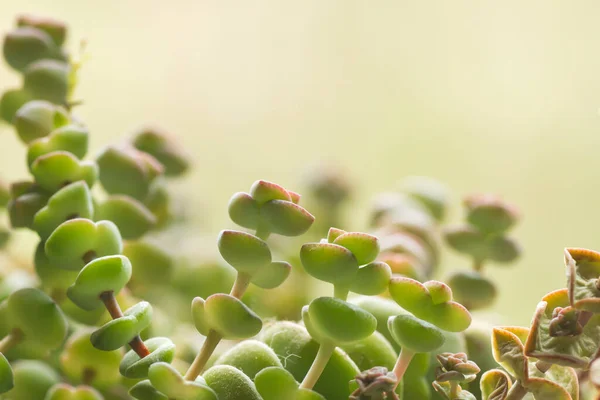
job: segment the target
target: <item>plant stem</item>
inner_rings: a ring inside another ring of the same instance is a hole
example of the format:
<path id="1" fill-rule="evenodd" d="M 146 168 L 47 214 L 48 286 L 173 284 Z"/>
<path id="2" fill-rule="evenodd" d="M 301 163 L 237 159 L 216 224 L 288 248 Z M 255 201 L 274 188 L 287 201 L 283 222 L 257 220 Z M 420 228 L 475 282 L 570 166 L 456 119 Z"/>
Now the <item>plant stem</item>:
<path id="1" fill-rule="evenodd" d="M 191 365 L 185 375 L 186 380 L 194 381 L 203 371 L 206 364 L 212 354 L 221 340 L 222 336 L 214 330 L 210 330 L 206 338 L 200 351 Z"/>
<path id="2" fill-rule="evenodd" d="M 457 399 L 458 399 L 459 391 L 459 387 L 457 382 L 455 381 L 450 381 L 451 388 L 450 391 L 451 396 L 452 400 Z"/>
<path id="3" fill-rule="evenodd" d="M 24 333 L 20 330 L 15 328 L 15 329 L 1 340 L 0 341 L 0 353 L 5 353 L 16 345 L 20 343 L 24 338 Z"/>
<path id="4" fill-rule="evenodd" d="M 393 371 L 395 375 L 397 380 L 396 387 L 400 382 L 415 354 L 416 353 L 404 347 L 401 351 Z"/>
<path id="5" fill-rule="evenodd" d="M 475 258 L 473 261 L 473 269 L 478 272 L 479 272 L 483 269 L 484 263 L 485 260 Z"/>
<path id="6" fill-rule="evenodd" d="M 314 386 L 318 380 L 324 370 L 336 347 L 336 346 L 331 343 L 322 343 L 320 346 L 316 356 L 307 374 L 302 382 L 300 386 L 301 389 L 307 389 L 311 390 Z"/>
<path id="7" fill-rule="evenodd" d="M 504 400 L 520 400 L 528 393 L 526 389 L 524 388 L 519 380 L 517 380 L 511 388 L 508 393 Z"/>
<path id="8" fill-rule="evenodd" d="M 255 235 L 256 236 L 264 241 L 266 241 L 270 235 L 271 232 L 264 226 L 260 224 L 259 225 L 256 230 Z"/>
<path id="9" fill-rule="evenodd" d="M 334 297 L 346 301 L 349 293 L 349 289 L 345 287 L 341 287 L 337 285 L 334 285 Z"/>
<path id="10" fill-rule="evenodd" d="M 251 281 L 251 276 L 248 274 L 242 272 L 238 272 L 237 276 L 231 291 L 230 295 L 239 299 L 241 298 L 247 289 Z"/>
<path id="11" fill-rule="evenodd" d="M 107 310 L 113 319 L 123 318 L 123 314 L 118 303 L 113 291 L 103 292 L 100 296 L 100 298 L 104 303 Z M 144 343 L 138 334 L 134 339 L 129 342 L 129 346 L 137 353 L 140 358 L 144 358 L 150 354 L 150 352 Z"/>

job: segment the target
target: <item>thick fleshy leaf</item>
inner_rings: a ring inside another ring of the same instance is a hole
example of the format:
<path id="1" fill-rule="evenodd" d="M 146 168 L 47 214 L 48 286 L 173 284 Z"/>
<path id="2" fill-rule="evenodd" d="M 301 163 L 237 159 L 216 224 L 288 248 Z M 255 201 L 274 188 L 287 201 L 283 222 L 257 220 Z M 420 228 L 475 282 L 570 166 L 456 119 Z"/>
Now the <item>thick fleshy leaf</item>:
<path id="1" fill-rule="evenodd" d="M 443 382 L 433 381 L 432 385 L 436 391 L 443 399 L 448 400 L 478 400 L 473 394 L 466 390 L 463 390 L 459 384 L 454 393 L 450 382 Z"/>
<path id="2" fill-rule="evenodd" d="M 0 119 L 1 119 L 10 124 L 12 124 L 15 116 L 18 110 L 25 104 L 33 99 L 33 97 L 30 93 L 25 90 L 21 89 L 12 89 L 4 92 L 0 98 Z"/>
<path id="3" fill-rule="evenodd" d="M 504 400 L 512 386 L 512 382 L 511 379 L 507 373 L 499 369 L 492 369 L 483 374 L 480 381 L 480 387 L 482 394 L 482 400 Z"/>
<path id="4" fill-rule="evenodd" d="M 311 226 L 314 221 L 315 217 L 302 207 L 290 201 L 282 200 L 272 200 L 263 204 L 260 208 L 260 212 L 261 222 L 270 232 L 286 236 L 298 236 L 306 232 Z"/>
<path id="5" fill-rule="evenodd" d="M 0 394 L 8 391 L 14 387 L 14 377 L 12 369 L 8 361 L 2 353 L 0 353 Z"/>
<path id="6" fill-rule="evenodd" d="M 123 353 L 121 349 L 112 351 L 105 351 L 99 350 L 92 346 L 90 339 L 91 330 L 87 329 L 83 329 L 70 336 L 60 356 L 60 366 L 62 371 L 71 382 L 81 383 L 84 378 L 86 379 L 88 384 L 100 389 L 107 388 L 116 384 L 121 380 L 121 376 L 118 370 Z"/>
<path id="7" fill-rule="evenodd" d="M 115 224 L 110 221 L 100 221 L 95 223 L 90 220 L 82 218 L 77 218 L 62 223 L 50 236 L 45 244 L 45 248 L 46 254 L 51 262 L 58 267 L 71 270 L 79 270 L 94 258 L 122 253 L 122 241 L 120 233 Z"/>
<path id="8" fill-rule="evenodd" d="M 300 253 L 301 261 L 306 271 L 312 276 L 320 280 L 328 282 L 337 285 L 349 286 L 355 280 L 359 265 L 355 257 L 350 250 L 342 246 L 336 244 L 320 243 L 309 243 L 302 246 Z"/>
<path id="9" fill-rule="evenodd" d="M 154 364 L 160 362 L 170 363 L 173 359 L 175 355 L 175 346 L 170 339 L 163 337 L 154 337 L 144 342 L 151 354 L 141 359 L 132 349 L 123 358 L 119 367 L 120 373 L 127 378 L 140 379 L 147 377 L 149 368 Z"/>
<path id="10" fill-rule="evenodd" d="M 185 400 L 217 400 L 216 393 L 206 385 L 193 381 L 186 381 L 174 367 L 164 362 L 158 362 L 149 367 L 148 376 L 153 386 L 169 398 Z"/>
<path id="11" fill-rule="evenodd" d="M 53 18 L 36 16 L 27 14 L 18 16 L 17 21 L 17 27 L 30 27 L 38 29 L 46 33 L 51 37 L 55 44 L 59 47 L 63 45 L 66 39 L 67 33 L 67 26 L 62 22 Z"/>
<path id="12" fill-rule="evenodd" d="M 262 180 L 260 180 L 255 182 L 252 186 L 250 190 L 250 194 L 255 201 L 261 206 L 265 203 L 274 200 L 283 200 L 291 202 L 292 199 L 288 192 L 282 187 L 274 183 Z"/>
<path id="13" fill-rule="evenodd" d="M 522 251 L 521 248 L 516 241 L 510 238 L 506 237 L 496 237 L 489 240 L 488 241 L 489 250 L 488 257 L 491 261 L 494 261 L 500 263 L 509 263 L 513 262 L 520 257 Z"/>
<path id="14" fill-rule="evenodd" d="M 86 265 L 80 272 L 74 284 L 70 286 L 67 292 L 67 296 L 76 304 L 80 307 L 86 310 L 93 310 L 103 306 L 103 302 L 99 296 L 104 293 L 111 292 L 117 294 L 125 287 L 131 276 L 132 271 L 131 264 L 127 258 L 123 256 L 117 255 L 115 256 L 107 256 L 95 259 Z"/>
<path id="15" fill-rule="evenodd" d="M 36 187 L 30 188 L 30 190 L 11 199 L 7 207 L 12 228 L 21 228 L 25 227 L 30 228 L 32 227 L 35 214 L 46 205 L 49 198 L 49 195 L 44 191 Z"/>
<path id="16" fill-rule="evenodd" d="M 394 340 L 388 328 L 388 319 L 392 316 L 403 314 L 408 314 L 408 312 L 402 308 L 400 306 L 390 299 L 376 296 L 363 296 L 351 299 L 350 301 L 360 307 L 372 314 L 377 320 L 377 331 L 383 335 L 398 352 L 401 348 Z"/>
<path id="17" fill-rule="evenodd" d="M 260 209 L 257 202 L 249 194 L 242 192 L 238 192 L 233 195 L 229 202 L 228 210 L 231 220 L 235 223 L 243 227 L 250 229 L 257 229 L 260 219 Z"/>
<path id="18" fill-rule="evenodd" d="M 69 120 L 66 110 L 49 102 L 41 100 L 36 100 L 25 103 L 22 107 L 18 109 L 13 119 L 13 123 L 21 140 L 25 143 L 28 144 L 35 140 L 49 135 L 52 131 L 68 124 Z"/>
<path id="19" fill-rule="evenodd" d="M 491 306 L 497 297 L 497 291 L 493 281 L 485 277 L 479 271 L 461 271 L 453 274 L 447 280 L 448 284 L 452 290 L 455 300 L 470 310 L 481 309 Z"/>
<path id="20" fill-rule="evenodd" d="M 437 293 L 444 285 L 433 285 L 431 281 L 423 284 L 413 279 L 405 277 L 393 277 L 390 283 L 390 294 L 394 300 L 403 308 L 409 311 L 419 318 L 432 323 L 445 330 L 452 332 L 461 332 L 468 328 L 471 323 L 471 315 L 464 306 L 451 300 L 443 302 L 436 300 L 436 295 L 431 293 L 429 288 L 436 288 L 433 293 Z M 452 299 L 450 288 L 443 290 Z"/>
<path id="21" fill-rule="evenodd" d="M 68 185 L 58 191 L 52 196 L 49 199 L 46 206 L 41 209 L 35 214 L 33 222 L 33 228 L 40 236 L 42 240 L 46 240 L 59 225 L 68 220 L 76 218 L 81 218 L 92 219 L 94 214 L 93 204 L 91 194 L 88 185 L 83 181 L 79 181 Z"/>
<path id="22" fill-rule="evenodd" d="M 60 346 L 64 340 L 67 334 L 67 322 L 66 318 L 58 306 L 53 300 L 40 290 L 32 288 L 25 288 L 12 293 L 7 300 L 7 318 L 8 326 L 10 331 L 17 330 L 21 332 L 26 340 L 49 349 L 54 349 Z"/>
<path id="23" fill-rule="evenodd" d="M 531 378 L 526 385 L 527 390 L 531 392 L 536 399 L 553 400 L 573 400 L 569 394 L 566 389 L 562 387 L 558 384 L 550 381 L 546 379 L 538 378 Z"/>
<path id="24" fill-rule="evenodd" d="M 42 284 L 42 288 L 48 292 L 55 291 L 64 292 L 73 283 L 77 276 L 78 272 L 76 271 L 62 269 L 51 263 L 46 254 L 44 248 L 44 242 L 41 240 L 36 249 L 34 260 L 35 271 Z"/>
<path id="25" fill-rule="evenodd" d="M 262 400 L 253 382 L 243 373 L 239 370 L 233 367 L 225 365 L 219 365 L 211 368 L 202 375 L 208 386 L 216 393 L 219 400 Z"/>
<path id="26" fill-rule="evenodd" d="M 155 216 L 143 203 L 131 197 L 124 195 L 112 195 L 105 201 L 98 206 L 96 210 L 96 220 L 108 220 L 113 222 L 118 228 L 123 238 L 129 240 L 133 240 L 138 239 L 150 231 L 156 225 L 157 221 Z"/>
<path id="27" fill-rule="evenodd" d="M 69 82 L 70 66 L 67 62 L 49 59 L 41 59 L 28 65 L 24 72 L 24 89 L 28 91 L 37 99 L 46 100 L 56 104 L 65 104 L 67 101 L 67 97 L 69 89 Z"/>
<path id="28" fill-rule="evenodd" d="M 448 245 L 453 249 L 459 252 L 470 256 L 477 260 L 485 260 L 489 254 L 489 247 L 485 235 L 473 227 L 464 225 L 448 227 L 444 233 L 444 237 Z"/>
<path id="29" fill-rule="evenodd" d="M 236 345 L 218 358 L 214 365 L 230 365 L 240 370 L 254 381 L 256 375 L 265 368 L 274 367 L 282 368 L 282 365 L 278 357 L 271 348 L 262 342 L 254 340 L 246 340 Z"/>
<path id="30" fill-rule="evenodd" d="M 252 283 L 261 288 L 266 289 L 272 289 L 281 285 L 287 278 L 292 270 L 292 266 L 288 263 L 284 261 L 274 261 L 258 270 L 252 277 Z"/>
<path id="31" fill-rule="evenodd" d="M 580 386 L 579 382 L 578 375 L 575 369 L 554 364 L 545 372 L 541 372 L 537 366 L 535 360 L 529 360 L 529 375 L 530 379 L 541 379 L 549 381 L 562 387 L 570 395 L 569 399 L 575 400 L 579 399 Z M 524 385 L 529 388 L 528 384 Z"/>
<path id="32" fill-rule="evenodd" d="M 404 348 L 406 348 L 418 353 L 425 353 L 434 351 L 443 345 L 445 340 L 444 336 L 441 330 L 432 324 L 410 315 L 400 315 L 392 317 L 388 320 L 388 327 L 392 336 L 397 343 Z"/>
<path id="33" fill-rule="evenodd" d="M 186 153 L 170 135 L 157 128 L 150 127 L 144 129 L 137 133 L 132 139 L 133 146 L 139 150 L 149 154 L 164 166 L 165 175 L 170 176 L 178 176 L 184 174 L 189 168 L 191 163 L 189 157 Z"/>
<path id="34" fill-rule="evenodd" d="M 357 341 L 365 338 L 371 335 L 375 330 L 377 326 L 377 320 L 370 313 L 355 305 L 334 297 L 320 297 L 311 301 L 310 305 L 304 307 L 302 312 L 303 320 L 312 337 L 319 342 L 346 343 Z"/>
<path id="35" fill-rule="evenodd" d="M 205 336 L 209 334 L 211 327 L 208 322 L 206 317 L 205 306 L 206 301 L 200 297 L 195 297 L 192 302 L 191 307 L 192 317 L 195 326 L 199 333 Z"/>
<path id="36" fill-rule="evenodd" d="M 125 311 L 122 317 L 110 321 L 91 334 L 90 340 L 95 348 L 106 351 L 116 350 L 124 346 L 132 340 L 150 325 L 152 317 L 152 307 L 148 302 L 142 301 Z"/>
<path id="37" fill-rule="evenodd" d="M 262 321 L 259 316 L 237 298 L 226 294 L 218 293 L 207 298 L 204 304 L 204 316 L 206 325 L 217 332 L 226 339 L 244 339 L 254 336 L 259 333 L 262 327 Z"/>
<path id="38" fill-rule="evenodd" d="M 58 47 L 50 35 L 42 30 L 27 26 L 24 26 L 8 32 L 4 40 L 3 50 L 4 58 L 10 66 L 19 71 L 23 71 L 28 65 L 37 60 L 48 58 L 54 58 L 58 56 L 60 52 Z"/>
<path id="39" fill-rule="evenodd" d="M 347 233 L 347 232 L 341 229 L 335 228 L 336 227 L 331 227 L 328 232 L 327 238 L 327 242 L 329 243 L 333 243 L 337 238 L 343 234 Z"/>
<path id="40" fill-rule="evenodd" d="M 132 265 L 132 279 L 129 283 L 134 287 L 159 285 L 163 285 L 170 281 L 175 263 L 174 257 L 160 247 L 149 242 L 141 241 L 128 241 L 124 243 L 123 251 L 123 255 L 129 258 Z"/>
<path id="41" fill-rule="evenodd" d="M 528 380 L 528 361 L 524 353 L 524 347 L 523 343 L 519 337 L 509 329 L 500 328 L 494 328 L 492 338 L 492 349 L 494 357 L 499 364 L 508 371 L 511 375 L 524 382 Z"/>
<path id="42" fill-rule="evenodd" d="M 397 353 L 388 340 L 379 332 L 375 331 L 372 335 L 362 340 L 350 343 L 345 343 L 340 346 L 357 365 L 363 371 L 370 369 L 373 365 L 384 367 L 389 370 L 393 370 L 397 357 Z"/>
<path id="43" fill-rule="evenodd" d="M 86 161 L 80 161 L 71 153 L 64 151 L 55 151 L 37 158 L 31 166 L 31 171 L 37 183 L 44 189 L 53 193 L 70 183 L 82 180 L 91 188 L 97 179 L 98 173 L 98 167 L 94 162 Z"/>
<path id="44" fill-rule="evenodd" d="M 374 261 L 360 268 L 359 269 L 355 280 L 350 289 L 353 292 L 365 295 L 377 295 L 382 293 L 388 288 L 390 280 L 392 276 L 392 272 L 389 265 L 384 262 L 378 261 Z"/>
<path id="45" fill-rule="evenodd" d="M 302 381 L 309 369 L 318 351 L 319 345 L 315 340 L 311 338 L 306 329 L 298 324 L 288 321 L 276 321 L 265 327 L 261 334 L 261 340 L 271 347 L 279 357 L 285 369 L 291 373 L 297 381 Z M 360 371 L 346 353 L 337 347 L 313 389 L 329 400 L 347 400 L 351 392 L 348 383 L 353 380 Z"/>
<path id="46" fill-rule="evenodd" d="M 254 379 L 254 382 L 257 390 L 264 400 L 295 399 L 299 384 L 296 381 L 291 373 L 282 368 L 273 366 L 264 369 L 258 373 Z"/>
<path id="47" fill-rule="evenodd" d="M 577 368 L 586 368 L 596 353 L 600 339 L 600 314 L 593 314 L 582 329 L 578 322 L 574 324 L 564 317 L 571 317 L 580 318 L 579 312 L 584 312 L 569 308 L 568 289 L 562 289 L 547 294 L 538 305 L 532 321 L 531 329 L 525 347 L 525 355 L 556 364 Z M 566 316 L 564 311 L 570 311 Z"/>
<path id="48" fill-rule="evenodd" d="M 104 400 L 104 397 L 95 389 L 89 386 L 81 386 L 76 388 L 64 383 L 60 383 L 52 387 L 47 393 L 44 400 Z"/>
<path id="49" fill-rule="evenodd" d="M 57 151 L 66 151 L 81 159 L 87 154 L 89 133 L 86 127 L 76 124 L 69 124 L 51 132 L 49 136 L 43 137 L 35 140 L 29 144 L 27 155 L 28 166 L 31 166 L 38 157 Z"/>
<path id="50" fill-rule="evenodd" d="M 482 232 L 495 234 L 502 233 L 510 229 L 517 221 L 519 217 L 519 213 L 515 207 L 504 202 L 495 196 L 485 195 L 477 195 L 466 198 L 464 203 L 467 208 L 467 218 L 468 222 Z"/>
<path id="51" fill-rule="evenodd" d="M 143 380 L 132 386 L 129 391 L 129 395 L 138 400 L 170 400 L 167 396 L 158 391 L 152 384 L 149 380 Z"/>
<path id="52" fill-rule="evenodd" d="M 231 230 L 225 230 L 220 233 L 218 240 L 218 244 L 219 252 L 226 261 L 238 271 L 252 275 L 265 266 L 271 263 L 271 252 L 267 243 L 261 239 L 253 235 L 244 232 Z"/>
<path id="53" fill-rule="evenodd" d="M 574 308 L 590 311 L 596 313 L 600 313 L 600 290 L 599 286 L 600 282 L 600 253 L 592 250 L 577 248 L 567 248 L 565 251 L 565 263 L 567 270 L 569 302 Z"/>
<path id="54" fill-rule="evenodd" d="M 99 180 L 106 191 L 110 194 L 120 194 L 132 197 L 140 201 L 144 201 L 148 194 L 154 179 L 163 173 L 163 167 L 155 158 L 148 154 L 140 151 L 132 147 L 126 146 L 122 147 L 110 146 L 105 149 L 98 155 L 97 160 L 99 171 Z"/>
<path id="55" fill-rule="evenodd" d="M 61 378 L 55 370 L 47 364 L 41 361 L 35 360 L 19 360 L 13 363 L 14 387 L 9 391 L 3 395 L 3 398 L 14 400 L 42 400 L 51 387 L 60 382 Z"/>
<path id="56" fill-rule="evenodd" d="M 367 264 L 375 260 L 380 251 L 378 237 L 364 233 L 356 232 L 347 232 L 337 237 L 333 243 L 344 247 L 351 251 L 359 265 Z"/>

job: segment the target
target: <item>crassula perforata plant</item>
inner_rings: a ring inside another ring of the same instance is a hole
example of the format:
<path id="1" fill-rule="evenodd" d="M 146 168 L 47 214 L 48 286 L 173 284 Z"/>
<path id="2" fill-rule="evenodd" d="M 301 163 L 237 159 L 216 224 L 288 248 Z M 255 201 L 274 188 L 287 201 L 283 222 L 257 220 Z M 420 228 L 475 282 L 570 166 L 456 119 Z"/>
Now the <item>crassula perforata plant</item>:
<path id="1" fill-rule="evenodd" d="M 305 202 L 299 194 L 267 180 L 257 180 L 247 192 L 236 193 L 222 210 L 238 228 L 223 230 L 208 246 L 218 255 L 191 266 L 182 242 L 189 239 L 200 248 L 201 238 L 192 234 L 185 213 L 173 205 L 170 180 L 182 177 L 191 165 L 191 157 L 168 132 L 151 126 L 140 129 L 121 143 L 104 147 L 89 158 L 90 129 L 77 116 L 76 82 L 83 64 L 67 52 L 68 28 L 60 21 L 23 15 L 5 37 L 3 51 L 6 64 L 24 77 L 20 88 L 7 90 L 0 100 L 0 116 L 26 147 L 25 162 L 31 178 L 11 183 L 0 180 L 0 399 L 12 400 L 360 400 L 451 400 L 586 399 L 600 396 L 600 252 L 575 248 L 565 249 L 567 286 L 543 296 L 528 327 L 499 326 L 486 330 L 470 311 L 488 308 L 502 292 L 494 285 L 486 264 L 513 262 L 521 252 L 518 242 L 507 234 L 519 219 L 517 209 L 493 196 L 468 196 L 466 222 L 458 226 L 443 226 L 451 195 L 441 183 L 425 178 L 404 178 L 397 191 L 376 196 L 369 226 L 362 232 L 350 230 L 339 209 L 355 188 L 337 169 L 312 170 Z M 443 244 L 471 258 L 472 269 L 456 272 L 443 282 Z M 32 244 L 11 233 L 16 230 L 31 231 Z M 302 293 L 301 304 L 285 292 Z"/>

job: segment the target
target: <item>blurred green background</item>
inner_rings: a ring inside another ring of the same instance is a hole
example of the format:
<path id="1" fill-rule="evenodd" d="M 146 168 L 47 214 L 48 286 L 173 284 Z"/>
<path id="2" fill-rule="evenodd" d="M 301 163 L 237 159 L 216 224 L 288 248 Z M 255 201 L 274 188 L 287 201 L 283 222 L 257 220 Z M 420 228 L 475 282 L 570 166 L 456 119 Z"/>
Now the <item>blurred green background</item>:
<path id="1" fill-rule="evenodd" d="M 364 229 L 370 199 L 377 192 L 391 189 L 405 175 L 427 175 L 444 181 L 454 193 L 451 220 L 462 218 L 461 197 L 472 192 L 494 192 L 521 208 L 524 218 L 514 233 L 524 245 L 525 255 L 514 268 L 489 266 L 504 290 L 494 310 L 502 314 L 499 323 L 527 324 L 542 294 L 565 285 L 562 249 L 567 245 L 600 249 L 598 238 L 600 219 L 600 102 L 598 1 L 516 1 L 490 2 L 468 1 L 289 1 L 115 0 L 93 1 L 57 0 L 0 1 L 0 31 L 9 31 L 17 14 L 24 12 L 63 19 L 71 25 L 70 50 L 77 49 L 80 40 L 87 40 L 90 59 L 84 68 L 78 94 L 86 103 L 77 110 L 92 132 L 93 149 L 120 140 L 140 125 L 154 122 L 179 136 L 195 160 L 195 170 L 177 187 L 190 196 L 198 223 L 213 231 L 232 224 L 227 220 L 226 203 L 233 191 L 248 190 L 253 181 L 262 177 L 301 192 L 306 166 L 322 159 L 341 164 L 356 185 L 349 228 Z M 6 124 L 0 127 L 0 175 L 11 180 L 26 177 L 25 150 Z M 0 86 L 3 90 L 18 85 L 16 74 L 5 65 L 0 68 Z M 445 254 L 445 269 L 466 267 L 467 261 L 453 254 Z"/>

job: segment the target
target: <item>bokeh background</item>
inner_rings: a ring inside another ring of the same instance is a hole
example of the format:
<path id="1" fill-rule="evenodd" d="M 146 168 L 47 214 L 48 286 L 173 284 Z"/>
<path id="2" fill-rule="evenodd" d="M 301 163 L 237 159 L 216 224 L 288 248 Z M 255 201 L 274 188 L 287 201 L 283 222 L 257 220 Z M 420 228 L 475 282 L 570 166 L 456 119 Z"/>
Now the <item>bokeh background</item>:
<path id="1" fill-rule="evenodd" d="M 194 157 L 195 169 L 176 187 L 191 198 L 193 216 L 204 229 L 214 231 L 233 224 L 227 219 L 226 203 L 232 192 L 247 190 L 253 181 L 262 177 L 301 192 L 307 166 L 324 160 L 340 165 L 356 185 L 347 228 L 364 229 L 370 200 L 377 192 L 393 189 L 400 177 L 423 174 L 444 181 L 453 192 L 450 221 L 462 218 L 461 197 L 472 192 L 498 193 L 521 209 L 524 217 L 515 232 L 526 252 L 517 265 L 510 267 L 489 266 L 503 290 L 494 310 L 502 314 L 506 324 L 527 324 L 542 294 L 565 285 L 562 250 L 565 245 L 600 249 L 600 64 L 598 16 L 600 5 L 597 1 L 384 1 L 317 0 L 299 1 L 114 0 L 94 1 L 56 0 L 4 0 L 0 2 L 0 32 L 9 30 L 17 14 L 27 12 L 67 20 L 71 27 L 70 49 L 75 50 L 85 39 L 90 58 L 84 68 L 78 94 L 86 103 L 77 110 L 91 130 L 94 150 L 122 139 L 142 124 L 158 124 L 176 134 Z M 7 124 L 0 126 L 0 176 L 11 180 L 26 177 L 25 150 Z M 0 67 L 0 86 L 3 90 L 18 85 L 17 76 L 5 65 Z M 467 260 L 445 252 L 444 271 L 467 266 Z"/>

